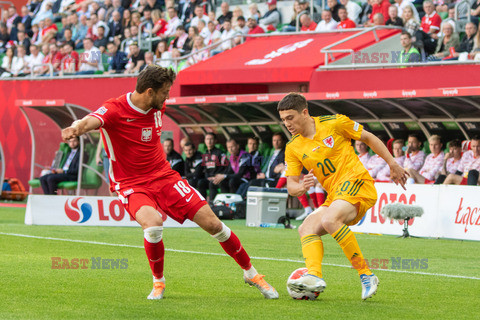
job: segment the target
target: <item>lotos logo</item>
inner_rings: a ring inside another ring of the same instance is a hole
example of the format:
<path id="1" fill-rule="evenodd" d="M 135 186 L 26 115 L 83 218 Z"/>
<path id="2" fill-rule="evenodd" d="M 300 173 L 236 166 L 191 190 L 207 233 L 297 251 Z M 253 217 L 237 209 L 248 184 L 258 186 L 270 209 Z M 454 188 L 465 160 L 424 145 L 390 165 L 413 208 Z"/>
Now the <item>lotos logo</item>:
<path id="1" fill-rule="evenodd" d="M 92 207 L 90 204 L 86 203 L 81 204 L 80 209 L 78 204 L 79 200 L 84 199 L 81 197 L 77 197 L 79 198 L 75 198 L 70 202 L 70 204 L 68 198 L 65 204 L 65 212 L 68 218 L 71 220 L 75 222 L 82 223 L 86 222 L 91 217 L 92 213 Z"/>

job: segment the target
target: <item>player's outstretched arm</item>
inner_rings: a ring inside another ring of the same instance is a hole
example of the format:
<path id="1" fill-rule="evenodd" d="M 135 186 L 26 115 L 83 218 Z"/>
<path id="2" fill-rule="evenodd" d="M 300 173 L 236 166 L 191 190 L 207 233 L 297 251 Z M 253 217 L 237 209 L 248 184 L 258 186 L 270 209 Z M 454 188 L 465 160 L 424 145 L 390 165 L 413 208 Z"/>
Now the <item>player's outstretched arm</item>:
<path id="1" fill-rule="evenodd" d="M 83 119 L 74 121 L 71 126 L 66 128 L 62 130 L 62 140 L 66 141 L 72 138 L 80 136 L 90 131 L 97 129 L 101 126 L 101 121 L 95 117 L 89 116 L 85 116 Z"/>
<path id="2" fill-rule="evenodd" d="M 391 176 L 392 181 L 398 186 L 399 182 L 403 189 L 405 189 L 405 185 L 408 174 L 395 160 L 381 140 L 371 133 L 363 129 L 360 140 L 368 145 L 372 150 L 386 161 L 390 168 Z"/>
<path id="3" fill-rule="evenodd" d="M 287 187 L 288 193 L 292 196 L 297 197 L 302 195 L 315 185 L 314 175 L 313 174 L 313 170 L 311 170 L 308 174 L 304 176 L 302 181 L 300 183 L 300 176 L 287 176 Z"/>

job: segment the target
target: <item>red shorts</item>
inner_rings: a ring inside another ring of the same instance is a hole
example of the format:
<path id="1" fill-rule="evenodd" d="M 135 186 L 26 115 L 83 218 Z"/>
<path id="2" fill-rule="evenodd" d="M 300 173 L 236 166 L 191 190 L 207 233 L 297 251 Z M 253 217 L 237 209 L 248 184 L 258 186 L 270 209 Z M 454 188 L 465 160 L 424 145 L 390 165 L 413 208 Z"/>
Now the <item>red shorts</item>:
<path id="1" fill-rule="evenodd" d="M 464 177 L 463 177 L 461 182 L 460 185 L 467 185 L 467 183 L 468 179 Z"/>
<path id="2" fill-rule="evenodd" d="M 165 214 L 181 224 L 187 219 L 193 220 L 193 218 L 200 208 L 207 204 L 203 196 L 195 189 L 189 185 L 187 181 L 183 179 L 177 174 L 171 176 L 147 183 L 141 186 L 136 186 L 128 188 L 124 188 L 118 191 L 119 197 L 130 216 L 135 219 L 135 215 L 142 206 L 149 206 L 153 207 L 161 213 L 164 222 L 166 218 Z"/>

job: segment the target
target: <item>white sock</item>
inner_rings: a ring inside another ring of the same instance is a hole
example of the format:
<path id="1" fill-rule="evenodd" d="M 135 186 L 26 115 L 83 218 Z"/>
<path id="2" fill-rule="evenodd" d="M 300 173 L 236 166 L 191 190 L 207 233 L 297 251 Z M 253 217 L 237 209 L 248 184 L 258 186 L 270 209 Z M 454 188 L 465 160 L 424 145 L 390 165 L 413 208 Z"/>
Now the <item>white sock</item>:
<path id="1" fill-rule="evenodd" d="M 254 267 L 252 266 L 250 269 L 246 270 L 244 270 L 244 273 L 247 278 L 250 279 L 254 278 L 258 273 Z"/>
<path id="2" fill-rule="evenodd" d="M 160 279 L 156 279 L 158 278 L 153 277 L 153 281 L 154 283 L 157 282 L 161 282 L 165 283 L 165 278 L 163 277 Z"/>

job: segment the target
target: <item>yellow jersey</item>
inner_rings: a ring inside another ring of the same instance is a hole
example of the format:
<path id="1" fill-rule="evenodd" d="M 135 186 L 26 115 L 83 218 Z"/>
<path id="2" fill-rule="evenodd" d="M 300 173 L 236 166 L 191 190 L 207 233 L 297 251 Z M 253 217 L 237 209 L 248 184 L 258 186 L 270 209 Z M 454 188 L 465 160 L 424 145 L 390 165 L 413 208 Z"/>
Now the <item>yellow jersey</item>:
<path id="1" fill-rule="evenodd" d="M 353 181 L 357 179 L 360 183 L 349 183 L 348 191 L 353 197 L 361 186 L 361 182 L 369 180 L 373 182 L 373 179 L 360 161 L 353 148 L 351 142 L 352 139 L 359 140 L 364 127 L 358 123 L 353 121 L 346 116 L 337 114 L 337 115 L 314 117 L 316 131 L 313 139 L 306 138 L 298 134 L 292 137 L 286 146 L 285 156 L 286 170 L 286 176 L 300 176 L 301 172 L 304 166 L 309 172 L 313 168 L 313 173 L 327 193 L 333 194 L 339 185 L 348 181 Z"/>

